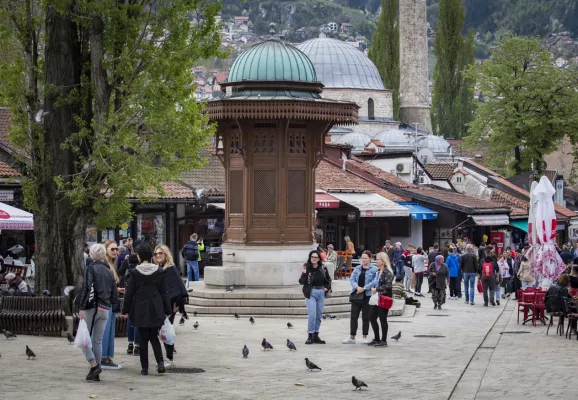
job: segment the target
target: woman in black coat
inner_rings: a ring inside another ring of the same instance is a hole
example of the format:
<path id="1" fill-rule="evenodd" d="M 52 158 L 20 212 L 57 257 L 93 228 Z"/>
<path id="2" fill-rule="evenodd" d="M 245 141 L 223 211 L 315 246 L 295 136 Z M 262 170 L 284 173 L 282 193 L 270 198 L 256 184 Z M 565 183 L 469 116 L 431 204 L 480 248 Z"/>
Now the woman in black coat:
<path id="1" fill-rule="evenodd" d="M 154 264 L 150 263 L 153 257 L 152 248 L 147 244 L 142 244 L 137 251 L 141 262 L 132 272 L 127 284 L 122 314 L 126 317 L 129 313 L 133 325 L 139 329 L 140 339 L 141 344 L 140 348 L 141 374 L 148 375 L 148 342 L 150 341 L 158 366 L 157 373 L 165 373 L 162 349 L 157 335 L 165 320 L 171 313 L 170 301 L 165 280 L 165 274 L 163 269 Z"/>

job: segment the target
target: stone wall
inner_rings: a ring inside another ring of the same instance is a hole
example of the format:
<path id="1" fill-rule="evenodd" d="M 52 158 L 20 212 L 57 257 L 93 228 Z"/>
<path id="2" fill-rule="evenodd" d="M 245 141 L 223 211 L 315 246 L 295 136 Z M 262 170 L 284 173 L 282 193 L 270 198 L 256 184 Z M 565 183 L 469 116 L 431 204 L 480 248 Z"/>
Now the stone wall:
<path id="1" fill-rule="evenodd" d="M 358 113 L 360 117 L 368 117 L 368 100 L 371 98 L 374 102 L 374 116 L 382 118 L 393 118 L 392 92 L 389 90 L 378 90 L 347 88 L 325 88 L 322 93 L 322 97 L 328 99 L 344 101 L 351 101 L 356 103 L 360 108 Z"/>

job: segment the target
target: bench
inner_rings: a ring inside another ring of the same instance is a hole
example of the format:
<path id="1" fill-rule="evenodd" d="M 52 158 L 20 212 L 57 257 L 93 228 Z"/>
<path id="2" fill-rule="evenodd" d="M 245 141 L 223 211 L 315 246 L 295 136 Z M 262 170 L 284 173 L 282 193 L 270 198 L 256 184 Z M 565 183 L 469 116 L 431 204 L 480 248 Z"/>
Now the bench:
<path id="1" fill-rule="evenodd" d="M 123 318 L 121 314 L 117 313 L 115 317 L 116 319 L 116 324 L 115 337 L 127 337 L 127 319 Z M 78 307 L 74 304 L 73 325 L 73 330 L 74 334 L 76 334 L 80 320 L 79 315 L 79 311 Z M 124 299 L 119 297 L 120 303 L 121 301 L 120 308 L 122 309 Z"/>
<path id="2" fill-rule="evenodd" d="M 0 329 L 6 329 L 17 334 L 25 334 L 55 336 L 60 336 L 62 332 L 67 330 L 66 316 L 70 314 L 70 302 L 68 297 L 64 296 L 47 297 L 13 296 L 2 296 L 0 299 Z"/>
<path id="3" fill-rule="evenodd" d="M 4 276 L 3 274 L 1 281 L 0 279 L 0 284 L 4 284 L 6 283 L 5 276 L 10 273 L 14 273 L 16 276 L 20 276 L 22 279 L 26 279 L 26 276 L 28 267 L 26 266 L 6 264 L 4 266 Z"/>

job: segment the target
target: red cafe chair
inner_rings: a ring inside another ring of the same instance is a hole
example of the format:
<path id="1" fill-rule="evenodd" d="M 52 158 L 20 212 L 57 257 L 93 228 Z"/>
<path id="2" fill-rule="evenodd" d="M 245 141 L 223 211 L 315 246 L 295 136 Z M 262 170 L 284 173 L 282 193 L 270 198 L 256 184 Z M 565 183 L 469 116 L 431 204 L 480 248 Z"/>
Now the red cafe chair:
<path id="1" fill-rule="evenodd" d="M 523 312 L 524 316 L 523 321 L 526 322 L 528 317 L 529 310 L 533 310 L 535 293 L 533 291 L 531 292 L 523 291 L 519 299 L 517 307 L 518 314 L 517 323 L 520 324 L 520 313 Z"/>
<path id="2" fill-rule="evenodd" d="M 532 321 L 533 326 L 536 326 L 536 318 L 540 319 L 543 323 L 545 308 L 545 304 L 546 292 L 539 291 L 534 294 L 533 308 Z"/>

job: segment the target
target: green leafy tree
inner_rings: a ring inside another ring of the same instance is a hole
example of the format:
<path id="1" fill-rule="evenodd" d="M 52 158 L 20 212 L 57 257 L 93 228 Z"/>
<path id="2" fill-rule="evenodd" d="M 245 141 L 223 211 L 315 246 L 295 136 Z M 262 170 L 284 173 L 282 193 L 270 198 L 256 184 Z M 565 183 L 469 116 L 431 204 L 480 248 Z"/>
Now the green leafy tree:
<path id="1" fill-rule="evenodd" d="M 474 61 L 475 49 L 473 30 L 469 33 L 467 38 L 463 38 L 462 31 L 465 20 L 465 9 L 462 5 L 460 0 L 441 0 L 439 4 L 439 20 L 436 31 L 434 51 L 436 58 L 436 65 L 434 71 L 434 83 L 432 97 L 432 106 L 431 113 L 434 132 L 441 134 L 449 138 L 459 138 L 465 133 L 466 125 L 472 118 L 472 100 L 467 98 L 469 94 L 473 95 L 473 87 L 467 87 L 473 83 L 466 79 L 463 74 Z"/>
<path id="2" fill-rule="evenodd" d="M 557 69 L 551 62 L 549 53 L 541 45 L 539 39 L 527 39 L 515 37 L 503 40 L 498 47 L 492 51 L 492 57 L 481 65 L 478 70 L 472 69 L 468 74 L 478 82 L 486 101 L 478 107 L 475 120 L 470 124 L 470 133 L 466 142 L 474 148 L 480 138 L 489 136 L 489 154 L 488 161 L 491 166 L 510 174 L 529 170 L 533 164 L 538 171 L 542 168 L 544 155 L 551 153 L 565 136 L 569 137 L 575 149 L 578 141 L 578 76 L 574 71 Z"/>
<path id="3" fill-rule="evenodd" d="M 205 146 L 213 131 L 202 111 L 203 106 L 195 101 L 192 69 L 199 59 L 219 55 L 220 40 L 215 22 L 219 4 L 208 0 L 169 0 L 161 2 L 153 0 L 0 0 L 0 42 L 19 50 L 13 58 L 0 60 L 0 101 L 10 107 L 13 116 L 10 137 L 27 155 L 22 158 L 28 172 L 24 183 L 25 203 L 34 212 L 37 273 L 36 288 L 59 293 L 65 285 L 76 283 L 83 270 L 82 246 L 87 225 L 94 222 L 100 227 L 116 226 L 132 217 L 129 197 L 145 199 L 162 192 L 162 182 L 174 179 L 186 170 L 200 165 L 199 150 Z"/>
<path id="4" fill-rule="evenodd" d="M 461 130 L 462 136 L 468 135 L 467 134 L 469 123 L 474 120 L 476 107 L 477 102 L 474 101 L 474 96 L 476 80 L 466 72 L 475 64 L 475 54 L 476 50 L 475 41 L 475 34 L 473 29 L 470 29 L 465 39 L 463 48 L 460 54 L 460 62 L 459 69 L 461 85 L 460 89 L 461 123 Z"/>
<path id="5" fill-rule="evenodd" d="M 369 57 L 375 64 L 379 72 L 385 87 L 389 89 L 393 90 L 393 119 L 399 119 L 399 86 L 400 82 L 399 63 L 399 20 L 398 16 L 399 4 L 399 0 L 381 0 L 381 11 L 377 26 L 371 40 L 371 47 L 369 51 Z"/>

